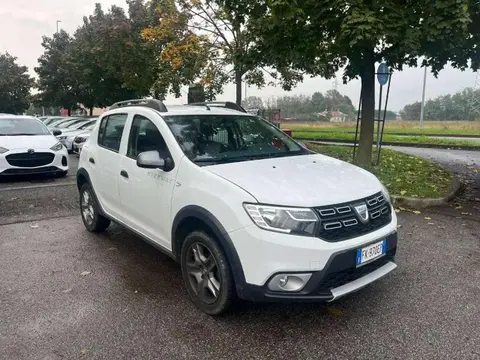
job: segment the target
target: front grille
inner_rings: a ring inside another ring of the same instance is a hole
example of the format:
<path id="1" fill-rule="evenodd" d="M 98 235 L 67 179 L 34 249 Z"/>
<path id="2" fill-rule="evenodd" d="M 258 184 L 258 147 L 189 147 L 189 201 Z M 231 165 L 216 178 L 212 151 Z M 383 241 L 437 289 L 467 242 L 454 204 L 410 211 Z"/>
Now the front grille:
<path id="1" fill-rule="evenodd" d="M 315 291 L 319 294 L 330 294 L 330 290 L 348 283 L 358 279 L 380 268 L 395 258 L 396 247 L 387 251 L 384 256 L 376 260 L 359 267 L 353 267 L 345 269 L 340 271 L 327 274 L 322 281 L 320 287 Z"/>
<path id="2" fill-rule="evenodd" d="M 51 167 L 33 168 L 22 168 L 24 169 L 16 168 L 11 168 L 4 171 L 0 173 L 0 176 L 5 175 L 27 175 L 53 173 L 59 171 L 58 167 L 53 166 L 49 166 Z"/>
<path id="3" fill-rule="evenodd" d="M 377 230 L 390 223 L 391 219 L 391 207 L 380 191 L 380 193 L 355 201 L 330 206 L 318 207 L 316 210 L 321 220 L 317 236 L 327 241 L 332 242 L 341 241 L 360 236 Z M 368 211 L 368 220 L 363 220 L 355 210 L 355 207 L 364 204 Z"/>
<path id="4" fill-rule="evenodd" d="M 33 153 L 19 153 L 7 155 L 6 158 L 7 161 L 10 165 L 18 167 L 24 167 L 28 168 L 42 166 L 49 164 L 53 162 L 55 156 L 53 153 L 43 152 L 35 152 Z"/>

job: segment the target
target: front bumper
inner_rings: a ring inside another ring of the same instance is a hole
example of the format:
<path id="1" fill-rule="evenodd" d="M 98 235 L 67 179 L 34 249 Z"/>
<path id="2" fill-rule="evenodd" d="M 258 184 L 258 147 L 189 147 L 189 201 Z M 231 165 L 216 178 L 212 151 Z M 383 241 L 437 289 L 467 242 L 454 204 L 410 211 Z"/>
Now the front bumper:
<path id="1" fill-rule="evenodd" d="M 28 149 L 19 149 L 15 150 L 11 150 L 0 155 L 0 177 L 25 175 L 44 174 L 56 174 L 56 173 L 68 171 L 69 168 L 68 163 L 68 154 L 65 148 L 55 152 L 49 149 L 37 149 L 37 152 L 50 153 L 54 155 L 53 160 L 47 164 L 44 164 L 40 166 L 15 166 L 9 163 L 6 159 L 7 156 L 11 154 L 26 154 Z"/>
<path id="2" fill-rule="evenodd" d="M 398 266 L 394 263 L 397 246 L 397 233 L 395 232 L 386 237 L 387 243 L 386 254 L 360 267 L 356 267 L 356 260 L 357 248 L 347 250 L 332 255 L 324 269 L 320 271 L 312 272 L 312 276 L 302 290 L 297 292 L 282 292 L 272 291 L 268 289 L 267 284 L 274 275 L 269 278 L 264 285 L 260 286 L 251 284 L 244 284 L 239 292 L 239 296 L 246 300 L 262 302 L 321 301 L 332 301 L 351 293 L 359 290 L 371 283 L 381 278 L 394 270 Z M 281 274 L 289 272 L 282 271 Z"/>
<path id="3" fill-rule="evenodd" d="M 233 268 L 238 295 L 243 299 L 255 301 L 294 301 L 299 300 L 312 301 L 330 301 L 357 290 L 389 273 L 396 267 L 394 262 L 397 244 L 397 221 L 395 213 L 392 208 L 392 217 L 390 223 L 375 231 L 347 240 L 335 242 L 328 242 L 316 237 L 306 237 L 277 233 L 260 229 L 254 224 L 229 233 L 232 244 L 237 253 L 240 266 Z M 278 274 L 313 274 L 301 291 L 294 292 L 278 291 L 271 291 L 268 287 L 270 280 Z M 356 267 L 356 260 L 357 250 L 371 244 L 376 243 L 386 239 L 386 252 L 383 256 L 361 266 Z"/>

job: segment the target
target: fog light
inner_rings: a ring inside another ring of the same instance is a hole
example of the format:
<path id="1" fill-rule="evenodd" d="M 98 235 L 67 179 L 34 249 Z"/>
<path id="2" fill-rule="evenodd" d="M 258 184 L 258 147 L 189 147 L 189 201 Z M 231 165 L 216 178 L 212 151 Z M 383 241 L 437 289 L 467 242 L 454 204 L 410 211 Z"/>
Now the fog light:
<path id="1" fill-rule="evenodd" d="M 64 155 L 62 158 L 62 166 L 67 166 L 68 162 L 66 157 Z"/>
<path id="2" fill-rule="evenodd" d="M 305 273 L 303 274 L 278 274 L 273 277 L 268 284 L 268 288 L 273 291 L 292 292 L 298 291 L 302 290 L 312 275 L 311 273 Z"/>

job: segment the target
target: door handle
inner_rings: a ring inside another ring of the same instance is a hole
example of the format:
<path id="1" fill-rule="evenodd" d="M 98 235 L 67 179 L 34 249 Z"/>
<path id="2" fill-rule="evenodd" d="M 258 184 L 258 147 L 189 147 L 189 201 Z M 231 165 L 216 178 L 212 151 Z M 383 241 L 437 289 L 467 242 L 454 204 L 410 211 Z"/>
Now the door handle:
<path id="1" fill-rule="evenodd" d="M 95 160 L 93 158 L 89 158 L 89 162 L 93 164 L 95 164 Z"/>
<path id="2" fill-rule="evenodd" d="M 128 179 L 129 178 L 128 174 L 125 170 L 121 170 L 120 175 L 123 177 Z"/>

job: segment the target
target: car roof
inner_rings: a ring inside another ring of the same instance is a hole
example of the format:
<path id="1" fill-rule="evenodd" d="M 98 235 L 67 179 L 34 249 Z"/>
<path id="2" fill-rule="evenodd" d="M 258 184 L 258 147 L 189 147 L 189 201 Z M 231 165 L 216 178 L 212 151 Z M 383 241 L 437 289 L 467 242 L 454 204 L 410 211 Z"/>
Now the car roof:
<path id="1" fill-rule="evenodd" d="M 159 113 L 163 116 L 180 115 L 232 115 L 247 116 L 251 116 L 251 114 L 245 113 L 240 111 L 218 106 L 210 105 L 206 106 L 190 105 L 171 105 L 167 107 L 167 112 L 163 112 Z"/>

